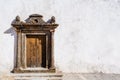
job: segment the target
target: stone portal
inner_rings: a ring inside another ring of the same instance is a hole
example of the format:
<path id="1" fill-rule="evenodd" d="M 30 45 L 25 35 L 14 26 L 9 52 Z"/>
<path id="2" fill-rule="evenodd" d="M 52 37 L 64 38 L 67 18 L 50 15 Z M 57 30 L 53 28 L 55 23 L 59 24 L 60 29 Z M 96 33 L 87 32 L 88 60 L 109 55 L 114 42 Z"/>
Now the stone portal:
<path id="1" fill-rule="evenodd" d="M 23 72 L 55 72 L 54 61 L 54 53 L 53 46 L 54 48 L 53 42 L 54 44 L 54 38 L 53 40 L 55 28 L 57 28 L 58 24 L 55 24 L 55 18 L 54 16 L 46 22 L 42 19 L 42 15 L 36 14 L 31 14 L 28 19 L 25 20 L 25 22 L 21 21 L 19 16 L 17 16 L 15 20 L 12 23 L 12 25 L 16 32 L 17 36 L 16 46 L 18 46 L 14 49 L 16 49 L 15 58 L 15 63 L 14 68 L 12 72 L 20 73 Z"/>

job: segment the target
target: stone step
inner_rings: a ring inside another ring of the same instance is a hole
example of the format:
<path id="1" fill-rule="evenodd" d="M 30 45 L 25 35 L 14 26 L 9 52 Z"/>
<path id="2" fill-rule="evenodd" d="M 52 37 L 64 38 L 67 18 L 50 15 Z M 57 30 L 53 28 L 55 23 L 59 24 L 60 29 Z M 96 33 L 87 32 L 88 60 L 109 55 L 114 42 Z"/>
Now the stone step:
<path id="1" fill-rule="evenodd" d="M 20 74 L 16 73 L 18 74 L 14 73 L 13 74 L 9 74 L 1 77 L 4 77 L 0 79 L 1 80 L 62 80 L 62 74 L 54 73 L 24 73 Z"/>

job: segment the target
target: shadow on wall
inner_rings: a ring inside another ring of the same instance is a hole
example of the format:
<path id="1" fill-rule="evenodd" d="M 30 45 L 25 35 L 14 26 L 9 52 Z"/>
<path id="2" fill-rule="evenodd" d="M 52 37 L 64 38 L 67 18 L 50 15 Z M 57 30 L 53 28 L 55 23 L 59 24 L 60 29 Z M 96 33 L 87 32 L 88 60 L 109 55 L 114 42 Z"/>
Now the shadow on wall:
<path id="1" fill-rule="evenodd" d="M 14 29 L 12 28 L 14 27 L 11 27 L 5 31 L 4 34 L 11 34 L 11 36 L 14 36 L 14 62 L 13 60 L 14 64 L 16 63 L 15 57 L 16 59 L 16 47 L 17 47 L 16 43 L 17 39 L 17 35 Z M 15 68 L 15 64 L 14 66 Z M 12 45 L 12 44 L 11 43 L 11 45 Z"/>

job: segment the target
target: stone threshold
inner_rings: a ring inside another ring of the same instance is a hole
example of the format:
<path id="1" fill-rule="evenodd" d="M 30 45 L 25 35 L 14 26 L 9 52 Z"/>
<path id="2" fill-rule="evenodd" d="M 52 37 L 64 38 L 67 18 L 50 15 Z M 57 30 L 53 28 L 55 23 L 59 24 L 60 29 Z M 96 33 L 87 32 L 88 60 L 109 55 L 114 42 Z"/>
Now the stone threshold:
<path id="1" fill-rule="evenodd" d="M 11 73 L 9 74 L 7 76 L 7 74 L 4 76 L 4 80 L 62 80 L 62 76 L 64 76 L 60 73 Z M 2 80 L 1 78 L 0 80 Z"/>

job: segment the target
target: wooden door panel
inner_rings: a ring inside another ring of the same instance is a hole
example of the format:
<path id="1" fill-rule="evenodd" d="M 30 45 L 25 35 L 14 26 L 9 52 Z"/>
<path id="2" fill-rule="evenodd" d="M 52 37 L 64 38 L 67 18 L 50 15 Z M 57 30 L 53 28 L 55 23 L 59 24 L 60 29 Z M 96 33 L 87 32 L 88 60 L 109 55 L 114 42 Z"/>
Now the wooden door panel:
<path id="1" fill-rule="evenodd" d="M 35 40 L 37 41 L 36 48 L 36 55 L 37 53 L 36 58 L 36 65 L 37 67 L 41 67 L 42 59 L 42 40 L 38 38 Z"/>
<path id="2" fill-rule="evenodd" d="M 44 55 L 45 57 L 46 53 L 46 49 L 45 51 L 46 47 L 45 44 L 46 46 L 45 36 L 35 36 L 31 35 L 33 36 L 27 36 L 27 43 L 26 41 L 27 45 L 26 47 L 27 49 L 26 53 L 27 51 L 27 56 L 26 54 L 27 58 L 27 67 L 41 67 L 43 62 L 44 61 L 46 61 L 43 59 L 46 59 L 42 56 Z"/>

